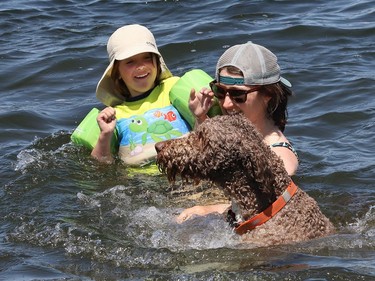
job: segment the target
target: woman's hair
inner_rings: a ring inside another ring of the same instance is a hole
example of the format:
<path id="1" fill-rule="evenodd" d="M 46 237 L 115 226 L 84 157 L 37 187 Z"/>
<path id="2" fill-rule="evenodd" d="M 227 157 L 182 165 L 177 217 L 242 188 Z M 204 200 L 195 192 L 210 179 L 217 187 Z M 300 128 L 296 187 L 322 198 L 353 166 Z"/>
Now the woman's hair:
<path id="1" fill-rule="evenodd" d="M 258 91 L 262 94 L 270 97 L 267 108 L 267 113 L 268 117 L 272 119 L 277 127 L 283 132 L 287 123 L 288 113 L 287 109 L 288 97 L 293 94 L 291 90 L 280 82 L 275 83 L 267 85 L 262 85 Z M 232 74 L 243 75 L 242 71 L 240 71 L 237 67 L 229 66 L 225 69 Z"/>
<path id="2" fill-rule="evenodd" d="M 121 78 L 119 70 L 119 60 L 115 60 L 113 65 L 111 74 L 111 78 L 114 83 L 114 90 L 126 99 L 130 98 L 131 96 L 127 86 Z M 153 53 L 151 53 L 153 57 L 156 57 L 156 63 L 157 73 L 155 81 L 155 86 L 159 85 L 161 80 L 160 78 L 161 76 L 161 72 L 162 72 L 160 60 L 158 55 Z"/>
<path id="3" fill-rule="evenodd" d="M 274 83 L 276 84 L 265 85 L 261 87 L 260 92 L 270 97 L 267 108 L 267 112 L 268 116 L 272 119 L 277 127 L 283 132 L 287 123 L 288 113 L 287 109 L 288 97 L 292 95 L 292 91 L 280 82 Z"/>

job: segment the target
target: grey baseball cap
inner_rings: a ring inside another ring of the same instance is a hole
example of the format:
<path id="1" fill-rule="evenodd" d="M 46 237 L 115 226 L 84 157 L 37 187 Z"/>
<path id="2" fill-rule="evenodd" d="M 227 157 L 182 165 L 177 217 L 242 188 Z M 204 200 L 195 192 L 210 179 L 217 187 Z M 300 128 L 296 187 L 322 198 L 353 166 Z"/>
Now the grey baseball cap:
<path id="1" fill-rule="evenodd" d="M 291 83 L 280 75 L 280 68 L 277 62 L 277 57 L 268 49 L 262 46 L 251 42 L 248 42 L 244 44 L 235 45 L 227 49 L 219 59 L 216 68 L 215 79 L 220 82 L 219 72 L 221 68 L 228 66 L 233 66 L 241 70 L 244 76 L 243 83 L 245 85 L 267 85 L 276 83 L 280 81 L 285 86 L 289 88 L 292 87 Z"/>

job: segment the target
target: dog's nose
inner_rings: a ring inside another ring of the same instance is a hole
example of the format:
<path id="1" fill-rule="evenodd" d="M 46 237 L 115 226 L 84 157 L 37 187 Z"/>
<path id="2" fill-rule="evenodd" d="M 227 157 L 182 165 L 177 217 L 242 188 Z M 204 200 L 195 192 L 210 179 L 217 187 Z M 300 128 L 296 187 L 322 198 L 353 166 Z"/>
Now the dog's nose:
<path id="1" fill-rule="evenodd" d="M 157 153 L 158 153 L 163 149 L 165 142 L 166 141 L 163 141 L 155 143 L 155 148 Z"/>

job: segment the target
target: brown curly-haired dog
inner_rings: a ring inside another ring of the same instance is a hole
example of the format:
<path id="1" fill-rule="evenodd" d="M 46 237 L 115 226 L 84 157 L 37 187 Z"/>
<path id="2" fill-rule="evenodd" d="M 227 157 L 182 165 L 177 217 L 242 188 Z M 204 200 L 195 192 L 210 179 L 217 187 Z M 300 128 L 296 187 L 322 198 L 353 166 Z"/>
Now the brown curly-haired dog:
<path id="1" fill-rule="evenodd" d="M 247 119 L 241 115 L 218 116 L 207 120 L 186 137 L 160 142 L 155 145 L 157 152 L 157 163 L 161 172 L 166 174 L 170 182 L 174 181 L 179 174 L 183 180 L 197 182 L 204 180 L 211 181 L 221 188 L 232 201 L 232 209 L 228 211 L 228 219 L 232 224 L 238 234 L 246 234 L 242 237 L 251 242 L 262 245 L 270 245 L 296 242 L 324 236 L 334 232 L 334 228 L 331 222 L 323 215 L 314 199 L 295 186 L 285 169 L 282 161 L 263 141 L 261 136 Z M 247 221 L 258 215 L 253 221 Z M 235 205 L 238 210 L 234 213 Z M 277 212 L 277 208 L 282 209 Z"/>

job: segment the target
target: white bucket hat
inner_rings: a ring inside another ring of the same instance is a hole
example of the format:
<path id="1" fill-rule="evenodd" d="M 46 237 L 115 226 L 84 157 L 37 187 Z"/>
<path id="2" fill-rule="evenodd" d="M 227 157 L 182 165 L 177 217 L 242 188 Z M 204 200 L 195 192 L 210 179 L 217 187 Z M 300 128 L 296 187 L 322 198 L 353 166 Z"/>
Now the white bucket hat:
<path id="1" fill-rule="evenodd" d="M 111 76 L 113 65 L 115 60 L 123 60 L 138 54 L 147 52 L 156 53 L 159 57 L 162 71 L 161 76 L 161 80 L 165 79 L 172 76 L 163 59 L 158 50 L 155 39 L 150 30 L 143 26 L 136 24 L 124 26 L 116 30 L 110 37 L 107 44 L 107 51 L 110 62 L 103 75 L 97 85 L 96 92 L 96 97 L 104 104 L 108 106 L 114 106 L 123 103 L 125 98 L 115 91 L 114 83 Z"/>

